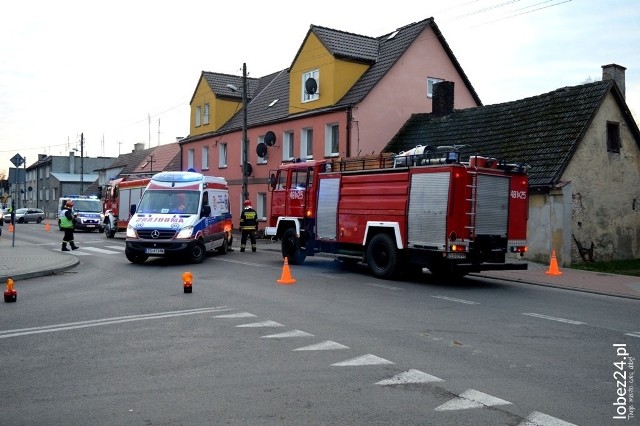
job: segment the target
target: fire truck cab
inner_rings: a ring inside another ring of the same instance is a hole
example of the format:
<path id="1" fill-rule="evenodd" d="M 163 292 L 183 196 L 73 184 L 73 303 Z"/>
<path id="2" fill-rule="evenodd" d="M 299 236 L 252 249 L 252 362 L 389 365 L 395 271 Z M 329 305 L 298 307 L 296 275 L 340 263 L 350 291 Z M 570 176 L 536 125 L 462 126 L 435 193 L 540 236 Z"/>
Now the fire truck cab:
<path id="1" fill-rule="evenodd" d="M 471 272 L 486 270 L 526 269 L 526 263 L 506 263 L 507 252 L 523 254 L 526 250 L 527 194 L 528 182 L 525 167 L 476 156 L 468 162 L 460 162 L 458 150 L 452 149 L 440 155 L 403 156 L 400 162 L 397 156 L 379 156 L 287 163 L 270 173 L 271 209 L 265 234 L 282 241 L 282 254 L 292 264 L 301 264 L 307 256 L 326 252 L 346 262 L 365 262 L 374 276 L 381 278 L 391 278 L 405 272 L 418 272 L 427 267 L 433 274 L 444 277 L 459 277 Z"/>

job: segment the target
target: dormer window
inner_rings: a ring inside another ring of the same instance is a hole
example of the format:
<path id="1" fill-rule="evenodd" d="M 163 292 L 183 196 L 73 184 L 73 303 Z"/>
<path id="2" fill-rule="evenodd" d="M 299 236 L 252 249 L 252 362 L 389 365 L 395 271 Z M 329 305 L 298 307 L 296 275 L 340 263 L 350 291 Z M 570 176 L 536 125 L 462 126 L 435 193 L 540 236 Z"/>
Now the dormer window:
<path id="1" fill-rule="evenodd" d="M 302 103 L 313 101 L 319 99 L 319 70 L 317 69 L 309 72 L 303 73 L 302 78 Z"/>

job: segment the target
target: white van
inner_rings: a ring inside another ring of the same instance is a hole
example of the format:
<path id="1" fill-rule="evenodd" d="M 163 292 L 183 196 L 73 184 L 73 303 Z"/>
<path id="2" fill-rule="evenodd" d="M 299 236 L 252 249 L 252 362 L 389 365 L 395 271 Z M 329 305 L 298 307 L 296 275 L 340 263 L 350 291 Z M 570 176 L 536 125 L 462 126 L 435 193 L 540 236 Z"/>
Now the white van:
<path id="1" fill-rule="evenodd" d="M 137 264 L 145 262 L 150 256 L 173 257 L 184 257 L 193 263 L 203 262 L 207 252 L 215 250 L 221 253 L 227 253 L 232 243 L 232 225 L 227 182 L 224 178 L 207 176 L 193 172 L 163 172 L 154 175 L 148 184 L 128 224 L 125 254 L 129 261 Z"/>

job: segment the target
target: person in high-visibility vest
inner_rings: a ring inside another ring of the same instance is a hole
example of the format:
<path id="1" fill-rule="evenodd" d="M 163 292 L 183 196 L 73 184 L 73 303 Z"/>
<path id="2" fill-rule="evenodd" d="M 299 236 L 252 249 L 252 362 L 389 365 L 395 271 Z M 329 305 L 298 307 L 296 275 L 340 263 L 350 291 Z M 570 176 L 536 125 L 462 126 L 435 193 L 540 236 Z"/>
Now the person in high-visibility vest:
<path id="1" fill-rule="evenodd" d="M 64 231 L 64 235 L 61 250 L 64 251 L 71 251 L 66 247 L 68 242 L 73 250 L 80 248 L 74 244 L 74 228 L 76 221 L 75 215 L 72 211 L 73 205 L 74 205 L 72 201 L 68 200 L 65 205 L 63 209 L 64 213 L 61 218 L 60 222 L 60 226 Z"/>
<path id="2" fill-rule="evenodd" d="M 245 251 L 247 237 L 250 237 L 252 252 L 256 252 L 256 232 L 258 227 L 257 216 L 257 212 L 252 208 L 250 200 L 245 200 L 244 204 L 244 208 L 241 214 L 240 219 L 241 240 L 240 249 L 241 253 Z"/>

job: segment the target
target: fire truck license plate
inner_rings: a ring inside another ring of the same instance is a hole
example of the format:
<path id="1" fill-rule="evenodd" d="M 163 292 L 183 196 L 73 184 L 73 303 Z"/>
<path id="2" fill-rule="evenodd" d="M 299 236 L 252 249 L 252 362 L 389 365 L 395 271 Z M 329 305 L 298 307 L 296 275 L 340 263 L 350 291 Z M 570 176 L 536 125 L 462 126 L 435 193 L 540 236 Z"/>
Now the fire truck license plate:
<path id="1" fill-rule="evenodd" d="M 164 254 L 164 249 L 160 248 L 146 248 L 145 251 L 146 254 Z"/>

